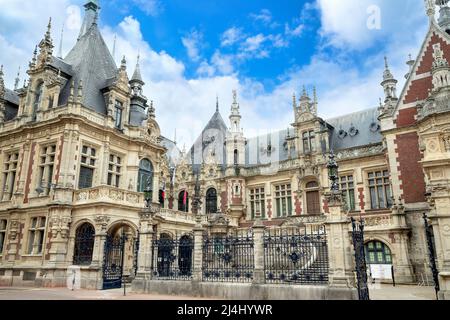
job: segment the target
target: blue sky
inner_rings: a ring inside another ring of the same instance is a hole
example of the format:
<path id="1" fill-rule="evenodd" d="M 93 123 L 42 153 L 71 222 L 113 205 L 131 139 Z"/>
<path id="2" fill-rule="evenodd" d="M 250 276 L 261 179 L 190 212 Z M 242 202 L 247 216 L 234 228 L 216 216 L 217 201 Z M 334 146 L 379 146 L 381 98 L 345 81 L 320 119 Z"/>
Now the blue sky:
<path id="1" fill-rule="evenodd" d="M 292 93 L 299 95 L 304 84 L 311 93 L 313 85 L 317 87 L 319 99 L 319 113 L 324 119 L 376 106 L 383 93 L 379 84 L 382 76 L 384 55 L 388 55 L 392 70 L 402 86 L 407 69 L 406 62 L 408 54 L 417 55 L 428 26 L 423 0 L 308 0 L 259 1 L 255 0 L 101 0 L 100 26 L 106 42 L 112 48 L 115 36 L 117 40 L 115 60 L 119 62 L 123 54 L 127 57 L 129 74 L 133 72 L 138 52 L 140 52 L 144 79 L 146 83 L 145 94 L 156 103 L 157 117 L 164 135 L 172 138 L 176 127 L 180 145 L 192 143 L 215 111 L 215 96 L 219 95 L 222 115 L 227 121 L 233 89 L 238 89 L 243 118 L 242 123 L 245 135 L 249 136 L 285 128 L 293 121 Z M 35 46 L 43 36 L 49 15 L 53 18 L 53 38 L 57 48 L 60 40 L 61 28 L 64 24 L 63 55 L 74 45 L 84 11 L 84 0 L 0 0 L 0 63 L 5 65 L 7 84 L 11 87 L 19 66 L 25 69 Z"/>

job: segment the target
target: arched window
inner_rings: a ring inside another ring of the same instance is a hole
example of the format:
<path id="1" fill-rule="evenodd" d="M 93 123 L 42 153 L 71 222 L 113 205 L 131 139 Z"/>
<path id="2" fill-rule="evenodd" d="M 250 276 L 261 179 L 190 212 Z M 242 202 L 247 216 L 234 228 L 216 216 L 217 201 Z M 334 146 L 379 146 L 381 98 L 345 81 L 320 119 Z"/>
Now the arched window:
<path id="1" fill-rule="evenodd" d="M 365 246 L 366 252 L 366 258 L 367 264 L 392 264 L 392 257 L 390 249 L 383 243 L 379 241 L 370 241 L 372 242 L 368 242 Z"/>
<path id="2" fill-rule="evenodd" d="M 211 188 L 207 190 L 206 197 L 206 213 L 209 214 L 217 213 L 217 193 L 216 189 L 212 188 Z"/>
<path id="3" fill-rule="evenodd" d="M 95 238 L 95 230 L 93 226 L 89 223 L 83 223 L 76 231 L 75 242 L 73 262 L 74 265 L 90 265 L 92 261 L 93 250 Z"/>
<path id="4" fill-rule="evenodd" d="M 149 159 L 142 159 L 139 166 L 138 181 L 138 192 L 144 192 L 147 188 L 148 185 L 153 192 L 153 166 Z"/>
<path id="5" fill-rule="evenodd" d="M 307 214 L 310 215 L 314 215 L 319 214 L 321 213 L 320 202 L 320 196 L 318 188 L 319 186 L 317 182 L 313 181 L 306 184 L 306 192 Z"/>
<path id="6" fill-rule="evenodd" d="M 188 192 L 184 190 L 179 193 L 178 202 L 178 210 L 184 212 L 189 212 L 189 196 Z"/>
<path id="7" fill-rule="evenodd" d="M 43 86 L 44 83 L 42 81 L 38 83 L 38 84 L 35 91 L 35 95 L 33 104 L 32 115 L 32 120 L 35 121 L 37 112 L 41 103 L 42 98 Z"/>
<path id="8" fill-rule="evenodd" d="M 239 164 L 239 153 L 237 149 L 235 149 L 234 152 L 234 164 L 237 165 Z"/>

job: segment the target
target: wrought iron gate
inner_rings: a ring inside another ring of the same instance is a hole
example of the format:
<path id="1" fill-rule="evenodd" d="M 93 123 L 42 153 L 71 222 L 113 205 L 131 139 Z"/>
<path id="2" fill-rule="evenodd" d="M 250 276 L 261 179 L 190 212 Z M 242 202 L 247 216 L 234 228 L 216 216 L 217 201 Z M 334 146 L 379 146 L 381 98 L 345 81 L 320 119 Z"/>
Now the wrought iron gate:
<path id="1" fill-rule="evenodd" d="M 103 290 L 121 288 L 122 284 L 123 271 L 124 257 L 124 251 L 126 238 L 123 234 L 122 236 L 118 237 L 107 236 L 105 243 L 104 249 L 103 268 Z"/>
<path id="2" fill-rule="evenodd" d="M 434 240 L 433 229 L 431 225 L 429 225 L 428 221 L 428 217 L 425 212 L 423 216 L 427 242 L 429 257 L 430 266 L 432 273 L 435 286 L 436 296 L 438 299 L 438 292 L 440 291 L 439 276 L 439 272 L 437 268 L 436 262 L 436 258 Z"/>
<path id="3" fill-rule="evenodd" d="M 357 223 L 353 217 L 352 220 L 352 237 L 355 253 L 355 260 L 357 279 L 357 285 L 359 300 L 370 300 L 369 295 L 367 272 L 364 243 L 364 222 Z"/>

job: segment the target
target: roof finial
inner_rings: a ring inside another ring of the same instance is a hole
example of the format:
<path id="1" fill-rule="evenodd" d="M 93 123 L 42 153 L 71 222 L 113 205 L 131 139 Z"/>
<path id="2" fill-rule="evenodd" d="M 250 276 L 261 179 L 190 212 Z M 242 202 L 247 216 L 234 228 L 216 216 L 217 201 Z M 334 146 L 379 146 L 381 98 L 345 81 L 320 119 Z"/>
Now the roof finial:
<path id="1" fill-rule="evenodd" d="M 237 90 L 233 90 L 232 94 L 233 92 L 233 103 L 235 104 L 239 103 L 237 101 Z"/>
<path id="2" fill-rule="evenodd" d="M 217 94 L 216 97 L 216 112 L 219 112 L 219 98 Z"/>
<path id="3" fill-rule="evenodd" d="M 315 85 L 313 88 L 313 97 L 314 103 L 317 103 L 317 93 Z"/>
<path id="4" fill-rule="evenodd" d="M 46 40 L 50 39 L 51 33 L 52 22 L 52 18 L 50 16 L 49 21 L 47 28 L 46 36 Z"/>
<path id="5" fill-rule="evenodd" d="M 435 13 L 435 4 L 433 0 L 425 0 L 426 12 L 426 13 L 430 20 L 430 22 L 434 19 Z"/>
<path id="6" fill-rule="evenodd" d="M 0 68 L 0 94 L 3 94 L 4 90 L 4 82 L 3 75 L 4 77 L 3 69 L 3 65 L 1 65 Z"/>
<path id="7" fill-rule="evenodd" d="M 297 107 L 296 95 L 294 91 L 293 96 L 293 105 L 294 111 Z"/>
<path id="8" fill-rule="evenodd" d="M 175 127 L 174 138 L 174 143 L 176 146 L 177 142 L 177 130 Z"/>
<path id="9" fill-rule="evenodd" d="M 114 38 L 112 52 L 113 59 L 115 60 L 116 56 L 116 48 L 117 34 L 114 34 Z"/>
<path id="10" fill-rule="evenodd" d="M 126 59 L 125 55 L 124 55 L 121 62 L 121 67 L 122 69 L 126 69 Z"/>
<path id="11" fill-rule="evenodd" d="M 17 91 L 18 89 L 19 84 L 20 80 L 20 75 L 21 67 L 19 66 L 18 72 L 16 78 L 15 77 L 14 91 Z"/>
<path id="12" fill-rule="evenodd" d="M 64 32 L 64 24 L 63 24 L 61 32 L 60 42 L 59 47 L 58 54 L 58 58 L 61 58 L 62 59 L 63 42 Z"/>

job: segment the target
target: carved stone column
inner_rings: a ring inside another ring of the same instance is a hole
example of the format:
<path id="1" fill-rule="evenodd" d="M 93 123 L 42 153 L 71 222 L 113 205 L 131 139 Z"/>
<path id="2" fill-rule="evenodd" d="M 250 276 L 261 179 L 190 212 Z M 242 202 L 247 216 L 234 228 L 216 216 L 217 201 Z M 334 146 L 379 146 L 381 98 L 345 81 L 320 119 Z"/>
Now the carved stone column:
<path id="1" fill-rule="evenodd" d="M 72 210 L 70 206 L 51 206 L 49 209 L 49 229 L 51 234 L 50 243 L 50 248 L 48 252 L 49 256 L 49 265 L 53 267 L 65 267 L 66 261 L 71 260 L 67 256 L 70 225 L 72 219 L 71 216 L 71 210 Z"/>
<path id="2" fill-rule="evenodd" d="M 432 198 L 429 202 L 431 208 L 429 216 L 433 228 L 437 257 L 437 268 L 439 272 L 439 282 L 440 286 L 439 299 L 444 300 L 450 300 L 450 208 L 450 187 L 443 185 L 439 186 L 433 186 L 432 191 Z"/>
<path id="3" fill-rule="evenodd" d="M 107 227 L 109 222 L 111 218 L 106 215 L 98 215 L 94 218 L 96 230 L 95 239 L 93 253 L 93 257 L 91 266 L 96 267 L 101 267 L 103 263 L 104 249 L 104 245 L 106 240 L 107 232 Z"/>
<path id="4" fill-rule="evenodd" d="M 349 235 L 350 230 L 349 226 L 350 220 L 344 212 L 342 197 L 341 191 L 334 191 L 325 195 L 328 202 L 330 212 L 326 222 L 326 226 L 328 241 L 329 262 L 330 270 L 329 279 L 330 285 L 334 287 L 355 288 L 355 280 L 353 271 L 355 270 L 352 254 L 352 247 Z"/>

